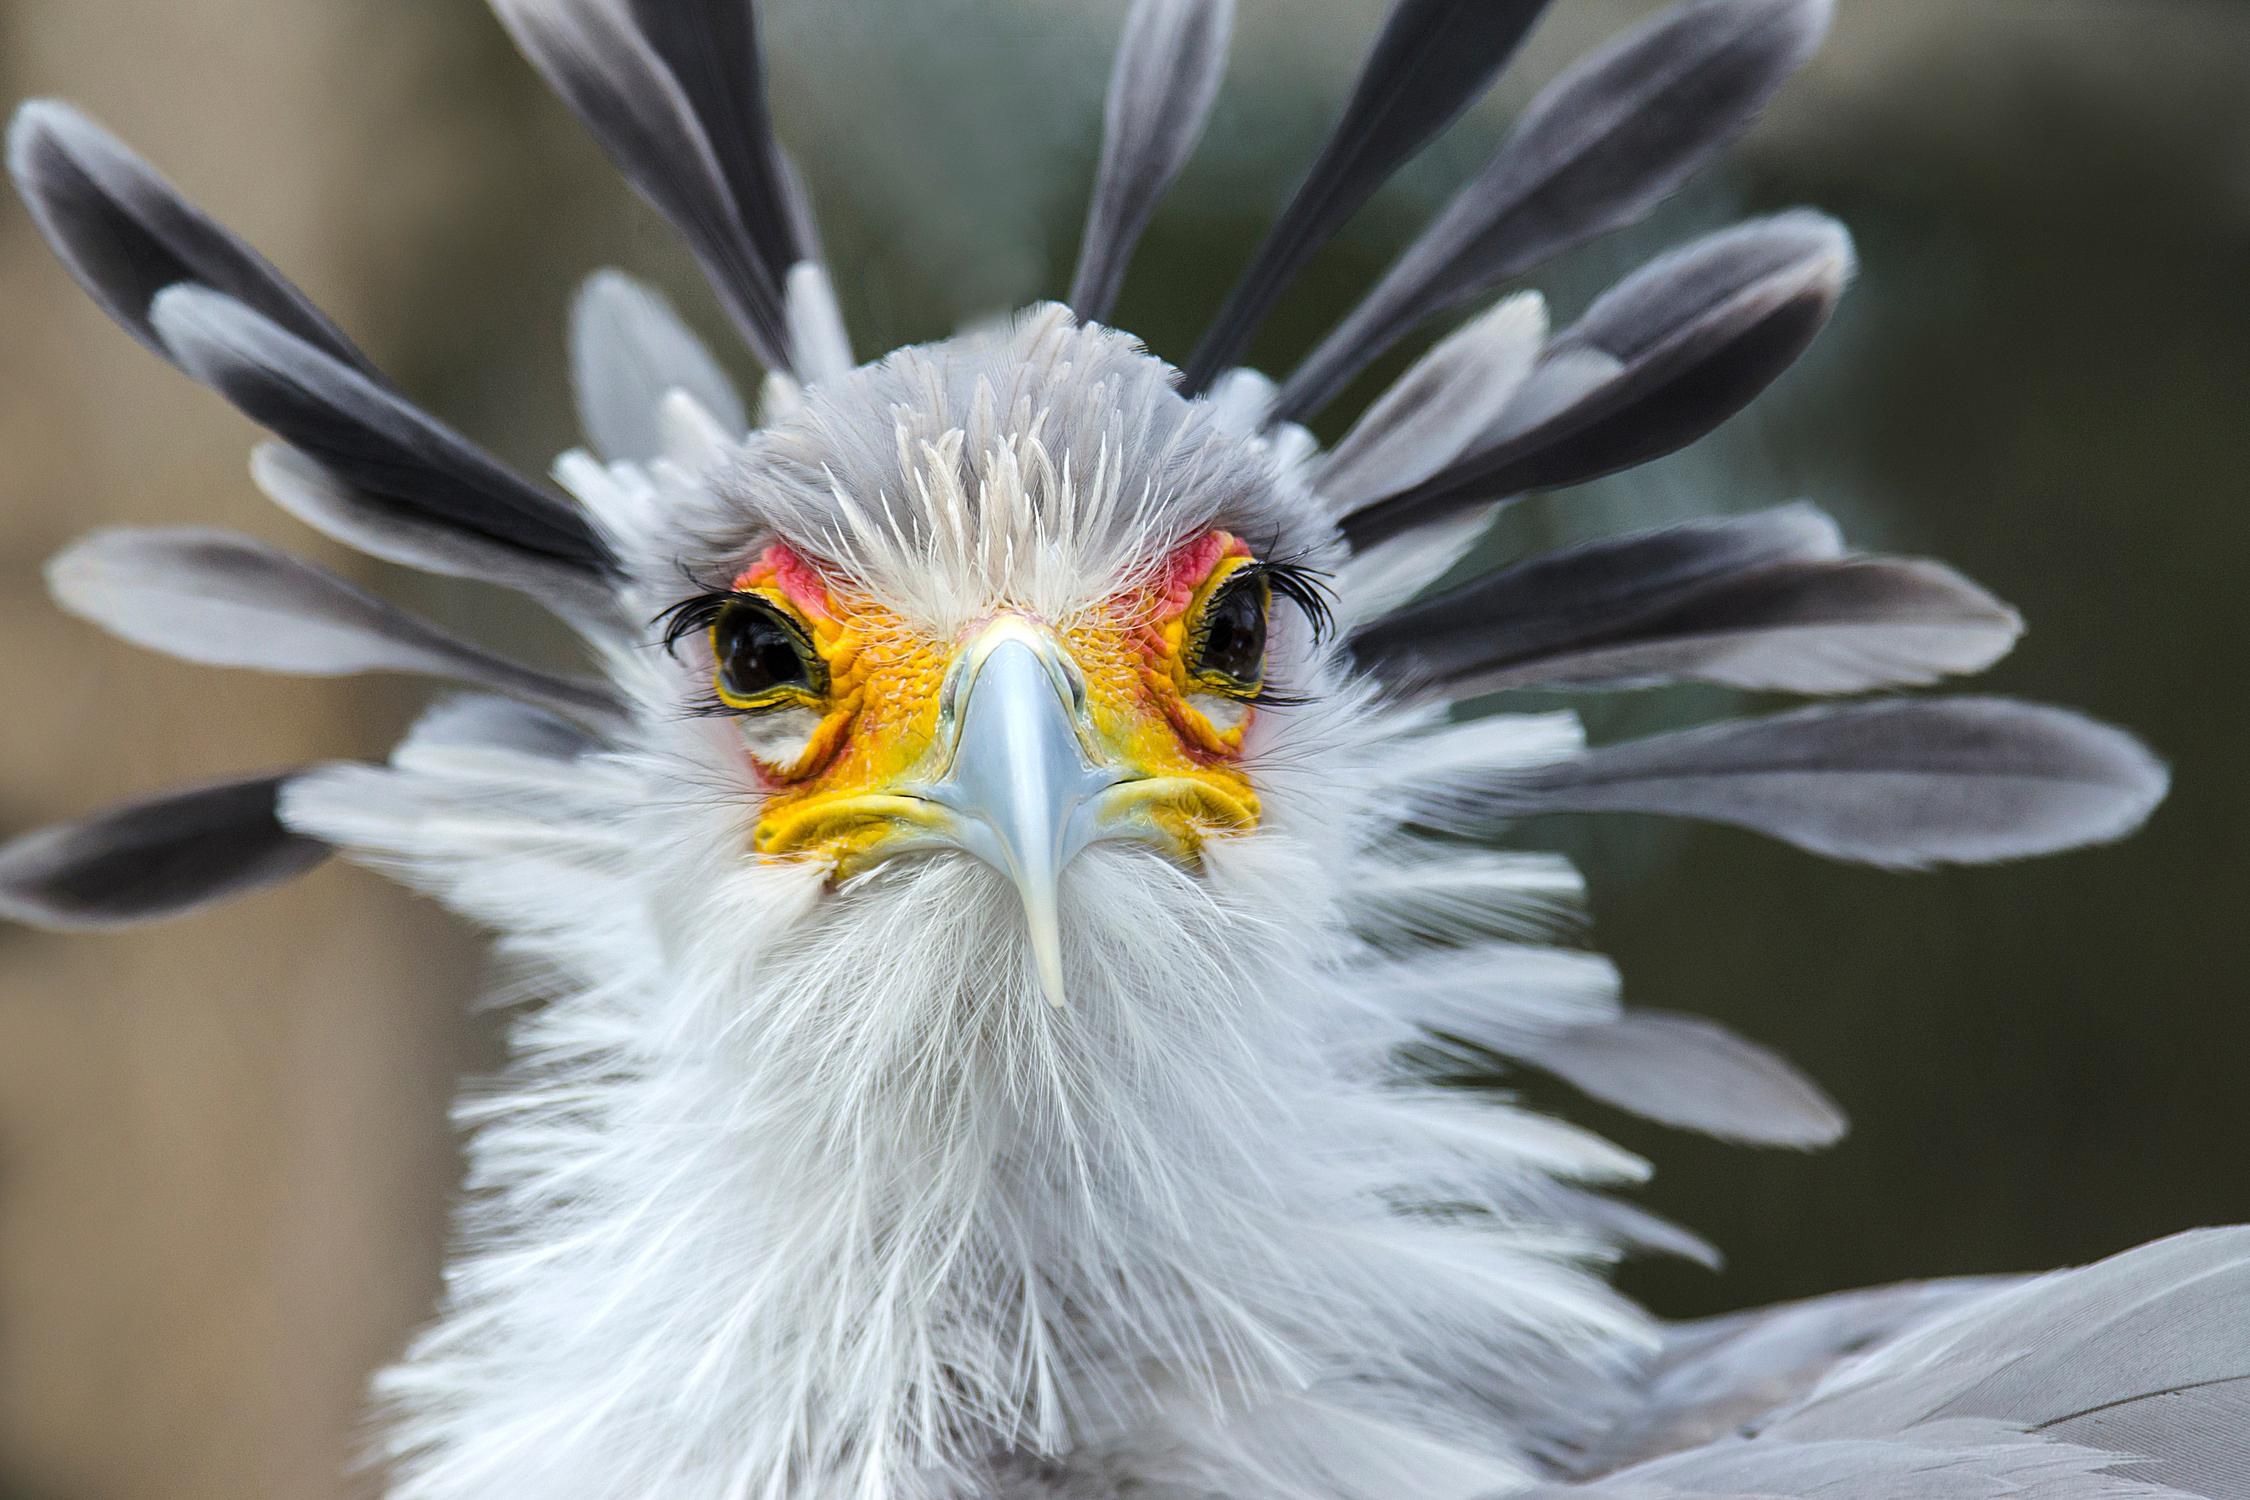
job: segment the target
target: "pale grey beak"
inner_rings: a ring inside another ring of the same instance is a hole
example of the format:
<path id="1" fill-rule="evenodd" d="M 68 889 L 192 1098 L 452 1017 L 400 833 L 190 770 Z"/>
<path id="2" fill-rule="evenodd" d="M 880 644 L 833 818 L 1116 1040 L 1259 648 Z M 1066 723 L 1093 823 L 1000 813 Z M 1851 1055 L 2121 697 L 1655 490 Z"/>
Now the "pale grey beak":
<path id="1" fill-rule="evenodd" d="M 941 714 L 950 722 L 952 754 L 943 774 L 915 793 L 955 815 L 948 838 L 1009 878 L 1021 899 L 1040 985 L 1050 1003 L 1061 1007 L 1066 1001 L 1059 920 L 1059 887 L 1063 870 L 1101 833 L 1100 795 L 1129 774 L 1100 764 L 1082 738 L 1086 721 L 1083 680 L 1058 641 L 1031 621 L 1009 615 L 993 623 L 961 651 L 943 691 Z"/>

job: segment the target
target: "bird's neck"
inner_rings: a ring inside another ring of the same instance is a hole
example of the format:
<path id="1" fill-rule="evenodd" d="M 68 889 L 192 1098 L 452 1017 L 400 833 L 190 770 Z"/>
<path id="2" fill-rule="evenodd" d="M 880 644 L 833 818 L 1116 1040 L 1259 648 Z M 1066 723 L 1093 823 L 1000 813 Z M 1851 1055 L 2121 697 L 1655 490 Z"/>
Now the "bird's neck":
<path id="1" fill-rule="evenodd" d="M 1248 1477 L 1276 1455 L 1382 1424 L 1319 1393 L 1377 1380 L 1402 1400 L 1434 1343 L 1522 1318 L 1503 1273 L 1511 1258 L 1551 1279 L 1556 1273 L 1495 1234 L 1397 1215 L 1398 1194 L 1432 1195 L 1400 1096 L 1337 1065 L 1309 1020 L 1334 986 L 1319 935 L 1277 905 L 1254 923 L 1136 855 L 1096 850 L 1073 871 L 1071 1008 L 1049 1006 L 1027 961 L 1008 888 L 968 863 L 842 896 L 772 895 L 755 952 L 695 935 L 628 980 L 590 987 L 528 1020 L 515 1092 L 494 1104 L 473 1149 L 479 1175 L 499 1189 L 488 1248 L 457 1269 L 461 1303 L 398 1378 L 445 1396 L 410 1401 L 404 1441 L 500 1452 L 555 1476 L 541 1496 L 951 1496 L 992 1492 L 998 1463 L 1158 1451 L 1197 1431 Z M 1507 1440 L 1497 1430 L 1459 1461 L 1465 1487 L 1507 1478 Z"/>

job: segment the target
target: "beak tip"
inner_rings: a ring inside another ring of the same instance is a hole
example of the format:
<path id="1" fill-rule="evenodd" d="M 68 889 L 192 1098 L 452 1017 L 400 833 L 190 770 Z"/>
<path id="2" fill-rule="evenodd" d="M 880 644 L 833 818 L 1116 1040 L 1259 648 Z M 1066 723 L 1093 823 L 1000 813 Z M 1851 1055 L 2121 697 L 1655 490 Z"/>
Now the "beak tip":
<path id="1" fill-rule="evenodd" d="M 1034 964 L 1041 989 L 1049 1005 L 1057 1010 L 1066 1009 L 1068 1004 L 1062 957 L 1060 927 L 1054 886 L 1050 883 L 1041 888 L 1020 887 Z"/>

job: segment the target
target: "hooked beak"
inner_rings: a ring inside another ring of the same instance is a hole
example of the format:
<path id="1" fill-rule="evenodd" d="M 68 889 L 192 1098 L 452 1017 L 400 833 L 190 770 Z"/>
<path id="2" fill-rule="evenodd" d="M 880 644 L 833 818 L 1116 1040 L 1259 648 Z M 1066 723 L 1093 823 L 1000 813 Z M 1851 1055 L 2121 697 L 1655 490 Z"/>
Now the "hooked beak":
<path id="1" fill-rule="evenodd" d="M 952 653 L 931 713 L 910 731 L 876 725 L 853 744 L 879 767 L 895 753 L 905 769 L 819 780 L 770 801 L 756 832 L 756 848 L 765 857 L 827 856 L 845 878 L 898 855 L 950 848 L 971 854 L 1007 878 L 1019 896 L 1040 988 L 1054 1006 L 1066 1003 L 1059 888 L 1066 868 L 1091 844 L 1114 839 L 1144 843 L 1193 868 L 1210 831 L 1256 826 L 1257 797 L 1240 774 L 1189 754 L 1161 710 L 1145 700 L 1139 679 L 1110 659 L 1093 691 L 1069 647 L 1047 626 L 1013 613 L 995 619 Z"/>
<path id="2" fill-rule="evenodd" d="M 1062 871 L 1090 844 L 1117 831 L 1104 816 L 1103 794 L 1133 777 L 1090 750 L 1084 683 L 1066 654 L 1048 633 L 1017 617 L 1003 617 L 963 649 L 946 682 L 941 717 L 952 730 L 949 763 L 938 778 L 915 793 L 949 812 L 945 832 L 951 842 L 1009 878 L 1021 900 L 1039 982 L 1048 1001 L 1059 1008 L 1066 1000 L 1061 947 L 1059 899 Z"/>

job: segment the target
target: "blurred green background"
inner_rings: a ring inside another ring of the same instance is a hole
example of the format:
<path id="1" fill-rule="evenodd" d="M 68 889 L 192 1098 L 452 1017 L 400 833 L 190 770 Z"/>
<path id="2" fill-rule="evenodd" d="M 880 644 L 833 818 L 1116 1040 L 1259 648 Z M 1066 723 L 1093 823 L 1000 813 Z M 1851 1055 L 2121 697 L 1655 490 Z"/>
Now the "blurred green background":
<path id="1" fill-rule="evenodd" d="M 1631 820 L 1527 829 L 1588 867 L 1599 942 L 1621 960 L 1633 1002 L 1713 1015 L 1789 1054 L 1834 1091 L 1856 1121 L 1847 1143 L 1817 1158 L 1740 1152 L 1595 1114 L 1660 1168 L 1647 1200 L 1718 1242 L 1728 1268 L 1631 1267 L 1632 1289 L 1682 1316 L 1881 1279 L 2077 1262 L 2175 1228 L 2250 1217 L 2250 1013 L 2242 977 L 2250 871 L 2242 682 L 2249 676 L 2250 430 L 2250 5 L 2213 0 L 1840 0 L 1835 39 L 1733 158 L 1640 230 L 1593 246 L 1539 277 L 1561 318 L 1662 243 L 1742 214 L 1812 202 L 1859 233 L 1864 273 L 1822 346 L 1750 413 L 1692 451 L 1633 476 L 1524 506 L 1494 541 L 1504 550 L 1671 517 L 1817 498 L 1864 544 L 1949 559 L 2025 610 L 2031 634 L 1984 686 L 2080 705 L 2143 732 L 2177 767 L 2173 800 L 2133 843 L 2025 866 L 1898 878 L 1823 864 L 1744 835 Z M 455 1159 L 442 1111 L 458 1073 L 491 1060 L 473 940 L 369 876 L 332 869 L 295 888 L 160 931 L 93 942 L 0 931 L 0 1482 L 58 1500 L 315 1500 L 368 1490 L 338 1471 L 355 1443 L 360 1382 L 430 1307 Z M 582 272 L 612 262 L 666 284 L 716 340 L 724 326 L 662 225 L 628 195 L 471 0 L 0 0 L 0 84 L 82 101 L 297 275 L 417 396 L 529 469 L 571 440 L 561 314 Z M 115 332 L 50 262 L 15 206 L 0 207 L 0 639 L 0 831 L 172 780 L 383 748 L 419 699 L 400 684 L 279 684 L 164 663 L 103 641 L 44 604 L 37 566 L 71 535 L 101 522 L 215 522 L 310 546 L 242 477 L 250 429 Z M 767 30 L 781 130 L 806 168 L 862 354 L 1063 289 L 1123 0 L 770 0 Z M 1118 320 L 1180 359 L 1307 160 L 1381 14 L 1380 0 L 1243 0 L 1230 86 L 1210 138 L 1141 254 Z M 1559 0 L 1507 83 L 1388 189 L 1302 282 L 1257 345 L 1259 363 L 1285 370 L 1487 152 L 1529 90 L 1582 48 L 1657 8 L 1641 0 Z M 524 609 L 329 556 L 411 602 L 536 650 L 553 648 Z M 1677 692 L 1588 707 L 1597 739 L 1700 719 L 1737 706 L 1723 694 Z"/>

